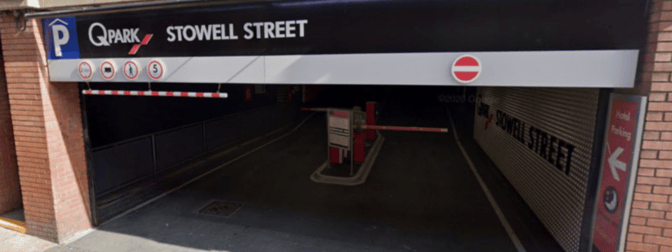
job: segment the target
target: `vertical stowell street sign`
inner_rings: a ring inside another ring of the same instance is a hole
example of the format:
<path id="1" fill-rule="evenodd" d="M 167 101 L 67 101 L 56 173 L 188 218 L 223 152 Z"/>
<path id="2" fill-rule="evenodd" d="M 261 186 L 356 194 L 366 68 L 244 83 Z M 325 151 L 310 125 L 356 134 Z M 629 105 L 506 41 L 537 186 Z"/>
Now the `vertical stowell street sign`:
<path id="1" fill-rule="evenodd" d="M 646 96 L 611 94 L 609 105 L 609 116 L 606 128 L 598 193 L 596 197 L 596 205 L 592 237 L 593 241 L 592 252 L 607 252 L 624 251 L 625 237 L 634 187 L 634 178 L 637 170 L 646 106 Z"/>

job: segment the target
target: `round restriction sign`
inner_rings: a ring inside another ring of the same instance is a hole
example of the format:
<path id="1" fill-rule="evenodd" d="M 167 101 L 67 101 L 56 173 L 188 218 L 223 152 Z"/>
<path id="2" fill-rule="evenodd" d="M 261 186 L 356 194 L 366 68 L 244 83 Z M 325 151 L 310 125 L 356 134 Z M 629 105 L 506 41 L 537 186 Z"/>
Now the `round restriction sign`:
<path id="1" fill-rule="evenodd" d="M 86 60 L 80 63 L 78 67 L 78 72 L 80 76 L 83 80 L 89 80 L 92 78 L 94 70 L 94 66 L 93 65 L 90 61 Z"/>
<path id="2" fill-rule="evenodd" d="M 480 74 L 482 70 L 482 66 L 480 62 L 476 57 L 469 55 L 464 55 L 457 58 L 453 63 L 451 69 L 451 73 L 455 80 L 461 83 L 470 83 L 476 80 Z"/>
<path id="3" fill-rule="evenodd" d="M 116 66 L 113 61 L 108 60 L 104 60 L 100 67 L 101 76 L 106 80 L 111 80 L 114 78 L 116 71 Z"/>
<path id="4" fill-rule="evenodd" d="M 160 60 L 156 59 L 157 60 L 152 60 L 147 66 L 147 72 L 149 77 L 154 80 L 158 80 L 162 79 L 165 75 L 165 65 Z"/>
<path id="5" fill-rule="evenodd" d="M 125 77 L 130 80 L 134 80 L 139 76 L 140 70 L 139 64 L 138 62 L 134 60 L 130 60 L 125 63 L 123 68 Z"/>
<path id="6" fill-rule="evenodd" d="M 618 205 L 618 194 L 614 187 L 609 186 L 604 192 L 603 199 L 604 206 L 606 210 L 610 213 L 614 213 L 617 209 Z"/>

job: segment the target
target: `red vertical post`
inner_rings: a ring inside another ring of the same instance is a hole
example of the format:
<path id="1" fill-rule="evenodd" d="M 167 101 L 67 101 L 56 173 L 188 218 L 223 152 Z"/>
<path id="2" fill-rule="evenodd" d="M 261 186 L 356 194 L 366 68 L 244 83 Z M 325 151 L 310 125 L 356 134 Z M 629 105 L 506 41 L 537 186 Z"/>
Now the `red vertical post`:
<path id="1" fill-rule="evenodd" d="M 365 148 L 366 132 L 353 132 L 354 136 L 353 157 L 353 161 L 357 163 L 363 163 L 365 159 Z"/>
<path id="2" fill-rule="evenodd" d="M 247 103 L 248 102 L 252 100 L 252 88 L 250 87 L 245 87 L 245 94 L 244 99 Z"/>
<path id="3" fill-rule="evenodd" d="M 343 159 L 342 158 L 342 152 L 340 148 L 330 146 L 329 149 L 329 159 L 331 164 L 341 164 Z"/>
<path id="4" fill-rule="evenodd" d="M 376 102 L 367 102 L 366 105 L 366 113 L 367 125 L 376 125 L 376 120 L 375 116 L 376 116 L 375 112 Z M 376 138 L 376 131 L 371 129 L 367 129 L 366 132 L 366 140 L 375 140 Z"/>

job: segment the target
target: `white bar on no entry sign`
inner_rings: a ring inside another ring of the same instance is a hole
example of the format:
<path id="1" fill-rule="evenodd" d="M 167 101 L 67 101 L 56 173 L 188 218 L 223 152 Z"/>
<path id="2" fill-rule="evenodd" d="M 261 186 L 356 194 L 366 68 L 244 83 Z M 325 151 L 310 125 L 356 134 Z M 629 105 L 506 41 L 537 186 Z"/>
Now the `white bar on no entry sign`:
<path id="1" fill-rule="evenodd" d="M 477 66 L 456 66 L 451 68 L 453 69 L 451 70 L 458 72 L 477 72 L 481 70 L 481 67 Z"/>

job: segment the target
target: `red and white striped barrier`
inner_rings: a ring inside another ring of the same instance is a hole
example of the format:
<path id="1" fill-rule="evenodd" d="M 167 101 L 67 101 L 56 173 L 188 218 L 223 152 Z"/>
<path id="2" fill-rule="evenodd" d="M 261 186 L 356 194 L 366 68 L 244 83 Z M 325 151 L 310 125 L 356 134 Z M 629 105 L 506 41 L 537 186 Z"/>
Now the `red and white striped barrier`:
<path id="1" fill-rule="evenodd" d="M 329 109 L 325 108 L 313 108 L 301 107 L 300 110 L 303 111 L 312 111 L 321 112 L 325 112 Z"/>
<path id="2" fill-rule="evenodd" d="M 400 131 L 404 131 L 425 132 L 432 132 L 443 133 L 448 132 L 448 128 L 442 128 L 420 127 L 415 127 L 395 126 L 391 126 L 369 125 L 354 125 L 353 128 L 369 129 L 374 130 L 381 130 Z"/>
<path id="3" fill-rule="evenodd" d="M 225 93 L 201 92 L 192 92 L 170 91 L 141 91 L 119 90 L 83 90 L 81 94 L 88 95 L 101 95 L 134 96 L 147 96 L 170 97 L 182 97 L 205 98 L 227 98 L 229 94 Z"/>
<path id="4" fill-rule="evenodd" d="M 424 132 L 431 132 L 444 133 L 449 132 L 447 128 L 418 127 L 394 126 L 367 125 L 366 125 L 353 125 L 353 128 L 358 129 L 356 128 L 362 129 L 371 130 L 375 136 L 375 130 L 403 131 Z M 302 107 L 301 110 L 304 111 L 310 111 L 325 112 L 329 109 L 325 108 L 314 108 Z M 373 102 L 367 103 L 367 108 L 371 111 L 367 115 L 367 120 L 373 119 L 372 117 L 368 117 L 368 115 L 373 114 L 374 108 Z M 375 118 L 372 122 L 375 123 Z"/>

